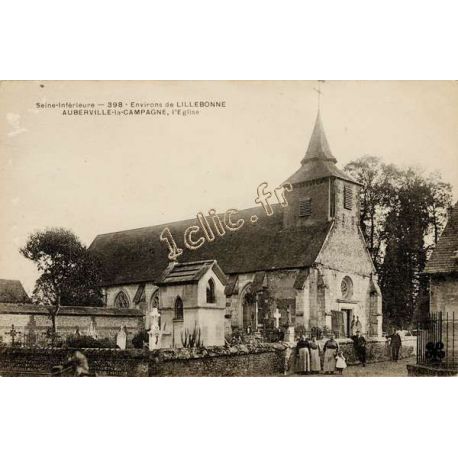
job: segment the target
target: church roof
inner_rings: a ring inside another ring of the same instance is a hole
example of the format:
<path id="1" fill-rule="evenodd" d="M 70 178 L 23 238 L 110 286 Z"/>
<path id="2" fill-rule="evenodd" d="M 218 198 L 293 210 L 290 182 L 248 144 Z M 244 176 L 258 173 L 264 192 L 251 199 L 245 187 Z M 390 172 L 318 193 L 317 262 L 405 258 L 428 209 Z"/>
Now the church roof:
<path id="1" fill-rule="evenodd" d="M 458 272 L 458 201 L 453 208 L 448 222 L 431 256 L 426 265 L 425 272 L 430 274 L 445 273 Z"/>
<path id="2" fill-rule="evenodd" d="M 103 285 L 135 283 L 145 281 L 160 282 L 164 271 L 169 266 L 168 251 L 165 243 L 160 241 L 159 235 L 165 227 L 169 228 L 178 246 L 183 249 L 183 254 L 177 258 L 178 263 L 184 263 L 208 260 L 215 260 L 226 275 L 232 274 L 279 269 L 308 267 L 313 264 L 323 244 L 331 224 L 327 222 L 308 227 L 283 228 L 283 208 L 275 203 L 273 216 L 267 216 L 261 206 L 239 211 L 236 218 L 242 218 L 246 221 L 241 228 L 234 232 L 227 231 L 223 236 L 217 236 L 213 242 L 206 241 L 201 247 L 195 250 L 188 250 L 183 243 L 183 235 L 187 227 L 198 223 L 193 219 L 166 224 L 106 234 L 98 235 L 91 244 L 90 250 L 99 255 L 103 268 Z M 257 223 L 251 223 L 249 218 L 253 215 L 259 216 Z"/>
<path id="3" fill-rule="evenodd" d="M 336 164 L 337 160 L 333 155 L 330 149 L 323 127 L 321 119 L 320 112 L 318 111 L 315 123 L 306 153 L 305 157 L 302 159 L 301 164 L 304 164 L 311 161 L 316 160 L 321 160 L 330 161 Z"/>
<path id="4" fill-rule="evenodd" d="M 290 177 L 284 182 L 295 184 L 327 177 L 336 177 L 354 183 L 359 184 L 351 176 L 342 171 L 335 165 L 337 161 L 330 149 L 324 130 L 321 119 L 320 112 L 318 112 L 314 127 L 305 156 L 301 162 L 301 167 Z"/>
<path id="5" fill-rule="evenodd" d="M 22 284 L 19 280 L 14 280 L 0 279 L 0 303 L 29 303 L 30 300 Z"/>

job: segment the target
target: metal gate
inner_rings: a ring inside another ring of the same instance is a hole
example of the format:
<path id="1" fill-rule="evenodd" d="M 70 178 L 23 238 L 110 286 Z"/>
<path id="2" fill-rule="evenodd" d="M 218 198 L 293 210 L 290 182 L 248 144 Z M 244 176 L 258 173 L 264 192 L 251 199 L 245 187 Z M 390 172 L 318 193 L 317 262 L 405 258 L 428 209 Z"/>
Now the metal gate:
<path id="1" fill-rule="evenodd" d="M 438 312 L 436 313 L 431 313 L 427 319 L 422 322 L 417 322 L 417 364 L 447 368 L 458 368 L 458 354 L 455 348 L 455 338 L 458 337 L 458 319 L 455 318 L 455 313 L 448 313 Z"/>

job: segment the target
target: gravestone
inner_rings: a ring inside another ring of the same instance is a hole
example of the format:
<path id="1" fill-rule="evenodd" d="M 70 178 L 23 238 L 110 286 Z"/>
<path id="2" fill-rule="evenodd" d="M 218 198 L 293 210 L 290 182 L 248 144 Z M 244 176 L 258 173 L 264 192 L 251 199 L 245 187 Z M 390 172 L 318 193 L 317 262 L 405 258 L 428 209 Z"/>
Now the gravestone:
<path id="1" fill-rule="evenodd" d="M 161 348 L 161 341 L 162 333 L 160 327 L 160 314 L 157 308 L 153 308 L 149 315 L 151 328 L 148 332 L 149 338 L 149 349 L 152 350 L 156 349 Z"/>
<path id="2" fill-rule="evenodd" d="M 97 339 L 97 335 L 96 328 L 95 320 L 96 319 L 92 318 L 88 327 L 87 334 L 89 336 L 95 339 Z"/>
<path id="3" fill-rule="evenodd" d="M 281 314 L 278 308 L 276 308 L 274 313 L 273 316 L 273 317 L 275 321 L 274 325 L 275 329 L 278 329 L 279 327 L 280 319 L 282 315 Z"/>
<path id="4" fill-rule="evenodd" d="M 26 344 L 30 346 L 33 346 L 37 344 L 37 328 L 35 319 L 34 315 L 31 315 L 28 323 L 25 328 L 27 331 L 26 340 Z"/>
<path id="5" fill-rule="evenodd" d="M 295 330 L 294 326 L 288 326 L 286 329 L 284 337 L 284 342 L 289 343 L 294 343 L 295 341 Z"/>
<path id="6" fill-rule="evenodd" d="M 127 334 L 125 328 L 125 326 L 121 326 L 120 330 L 117 334 L 116 339 L 116 344 L 120 349 L 125 350 L 127 345 Z"/>
<path id="7" fill-rule="evenodd" d="M 16 330 L 14 324 L 11 325 L 11 329 L 10 331 L 5 333 L 6 335 L 10 336 L 10 341 L 12 346 L 14 346 L 16 341 L 16 337 L 20 337 L 19 336 L 21 333 L 17 331 Z"/>

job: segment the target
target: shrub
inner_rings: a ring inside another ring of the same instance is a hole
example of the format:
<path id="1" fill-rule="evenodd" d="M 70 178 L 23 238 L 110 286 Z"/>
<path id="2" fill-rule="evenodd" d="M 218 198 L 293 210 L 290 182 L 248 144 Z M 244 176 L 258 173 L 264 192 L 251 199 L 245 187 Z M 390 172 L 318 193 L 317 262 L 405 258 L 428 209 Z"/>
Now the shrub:
<path id="1" fill-rule="evenodd" d="M 144 347 L 144 343 L 148 343 L 149 341 L 149 336 L 147 331 L 146 330 L 142 330 L 137 333 L 132 339 L 132 343 L 135 349 L 141 349 Z"/>
<path id="2" fill-rule="evenodd" d="M 185 329 L 184 334 L 182 332 L 181 337 L 182 346 L 185 348 L 199 348 L 203 346 L 203 343 L 201 339 L 201 330 L 195 326 L 192 332 L 191 331 L 190 333 L 188 329 Z"/>

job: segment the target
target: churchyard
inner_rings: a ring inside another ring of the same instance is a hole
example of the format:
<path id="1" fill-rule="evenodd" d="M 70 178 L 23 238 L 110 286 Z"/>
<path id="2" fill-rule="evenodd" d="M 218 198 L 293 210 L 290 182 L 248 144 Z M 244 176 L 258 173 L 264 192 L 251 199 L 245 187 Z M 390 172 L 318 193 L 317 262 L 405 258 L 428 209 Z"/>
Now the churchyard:
<path id="1" fill-rule="evenodd" d="M 66 339 L 54 339 L 49 334 L 32 344 L 29 339 L 23 339 L 13 326 L 5 335 L 9 338 L 8 345 L 3 342 L 0 346 L 0 376 L 51 376 L 53 367 L 62 365 L 75 350 L 82 352 L 87 358 L 91 375 L 96 376 L 270 376 L 296 375 L 297 361 L 296 343 L 280 342 L 270 343 L 254 336 L 218 347 L 206 347 L 191 339 L 181 348 L 160 348 L 160 336 L 157 325 L 153 323 L 147 341 L 138 338 L 145 333 L 129 333 L 125 327 L 120 329 L 112 339 L 79 334 L 68 335 Z M 340 347 L 347 359 L 348 369 L 345 375 L 365 376 L 376 375 L 398 375 L 401 366 L 407 375 L 406 362 L 411 361 L 415 350 L 415 342 L 406 340 L 401 351 L 401 361 L 395 366 L 386 363 L 390 358 L 390 350 L 387 339 L 382 338 L 368 338 L 367 347 L 368 367 L 362 368 L 355 354 L 352 339 L 339 339 Z M 318 340 L 318 344 L 322 350 L 327 338 Z M 93 348 L 81 348 L 88 344 Z M 392 373 L 394 367 L 396 374 Z"/>

